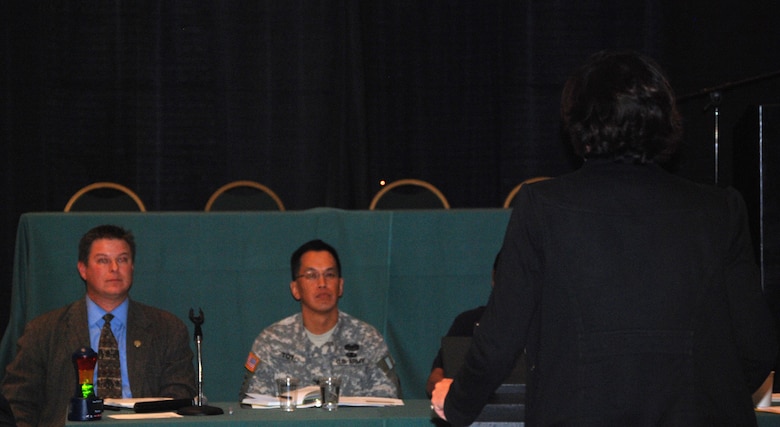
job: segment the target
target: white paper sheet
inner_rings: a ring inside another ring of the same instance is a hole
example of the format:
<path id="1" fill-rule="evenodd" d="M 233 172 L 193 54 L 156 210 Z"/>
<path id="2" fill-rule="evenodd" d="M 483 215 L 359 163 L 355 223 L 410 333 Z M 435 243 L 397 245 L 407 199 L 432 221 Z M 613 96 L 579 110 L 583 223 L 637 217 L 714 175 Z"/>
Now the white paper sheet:
<path id="1" fill-rule="evenodd" d="M 117 419 L 131 419 L 135 420 L 140 419 L 152 419 L 175 418 L 180 418 L 184 416 L 178 414 L 174 412 L 157 412 L 155 413 L 136 413 L 116 414 L 112 414 L 106 415 L 110 418 Z"/>

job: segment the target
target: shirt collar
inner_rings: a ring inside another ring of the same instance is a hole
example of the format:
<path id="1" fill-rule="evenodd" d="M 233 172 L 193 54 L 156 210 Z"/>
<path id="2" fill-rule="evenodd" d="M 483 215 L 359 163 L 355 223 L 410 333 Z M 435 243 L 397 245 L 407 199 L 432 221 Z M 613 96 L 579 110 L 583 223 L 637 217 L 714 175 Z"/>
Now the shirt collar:
<path id="1" fill-rule="evenodd" d="M 86 297 L 86 302 L 88 318 L 88 325 L 95 325 L 102 327 L 103 322 L 102 318 L 107 312 L 100 307 L 87 296 Z M 129 305 L 129 297 L 111 312 L 114 316 L 112 320 L 112 325 L 121 326 L 126 325 Z"/>

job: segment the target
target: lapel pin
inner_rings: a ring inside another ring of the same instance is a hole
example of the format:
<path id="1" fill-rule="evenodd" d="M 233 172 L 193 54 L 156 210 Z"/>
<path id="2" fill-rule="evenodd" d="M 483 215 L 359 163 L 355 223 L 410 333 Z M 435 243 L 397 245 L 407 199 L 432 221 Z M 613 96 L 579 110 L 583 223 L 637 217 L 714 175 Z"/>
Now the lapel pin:
<path id="1" fill-rule="evenodd" d="M 135 340 L 134 343 L 133 342 L 135 348 L 140 348 L 142 343 L 141 342 L 140 340 Z"/>

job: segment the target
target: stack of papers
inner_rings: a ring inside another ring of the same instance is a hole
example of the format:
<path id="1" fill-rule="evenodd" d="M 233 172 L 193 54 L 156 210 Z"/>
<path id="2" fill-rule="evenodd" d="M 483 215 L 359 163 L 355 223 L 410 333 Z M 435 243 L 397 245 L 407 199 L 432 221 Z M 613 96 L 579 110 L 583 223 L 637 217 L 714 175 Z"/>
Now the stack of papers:
<path id="1" fill-rule="evenodd" d="M 164 400 L 173 400 L 169 397 L 149 397 L 145 398 L 104 398 L 104 406 L 108 406 L 118 408 L 134 409 L 136 403 L 149 402 L 154 402 Z M 172 418 L 181 418 L 182 416 L 174 412 L 138 413 L 118 413 L 114 414 L 104 411 L 103 414 L 107 417 L 115 419 L 149 419 Z"/>
<path id="2" fill-rule="evenodd" d="M 107 414 L 107 417 L 114 419 L 127 420 L 150 419 L 182 418 L 184 417 L 174 412 L 160 412 L 158 413 L 140 413 L 142 414 L 135 413 L 113 414 Z"/>
<path id="3" fill-rule="evenodd" d="M 394 398 L 373 397 L 341 396 L 339 399 L 339 406 L 400 406 L 404 405 L 403 400 Z M 256 409 L 280 408 L 280 401 L 278 396 L 267 395 L 254 393 L 248 393 L 241 403 Z M 316 386 L 309 386 L 299 389 L 297 395 L 297 408 L 321 407 L 320 388 Z"/>
<path id="4" fill-rule="evenodd" d="M 339 399 L 339 406 L 371 406 L 375 407 L 384 406 L 404 406 L 403 400 L 395 398 L 373 397 L 345 396 L 341 396 Z"/>
<path id="5" fill-rule="evenodd" d="M 280 397 L 271 395 L 253 393 L 249 393 L 240 403 L 245 404 L 257 409 L 276 408 L 280 408 Z M 297 405 L 298 408 L 317 407 L 321 406 L 319 386 L 309 386 L 297 390 Z"/>

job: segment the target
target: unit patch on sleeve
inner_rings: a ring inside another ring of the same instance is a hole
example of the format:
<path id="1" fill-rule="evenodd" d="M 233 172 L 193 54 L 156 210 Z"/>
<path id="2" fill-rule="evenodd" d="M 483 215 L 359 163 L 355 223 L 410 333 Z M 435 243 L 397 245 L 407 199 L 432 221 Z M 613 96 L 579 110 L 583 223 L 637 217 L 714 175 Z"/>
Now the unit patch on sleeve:
<path id="1" fill-rule="evenodd" d="M 260 358 L 255 353 L 251 352 L 250 352 L 245 363 L 245 368 L 250 372 L 254 373 L 256 369 L 260 362 Z"/>

